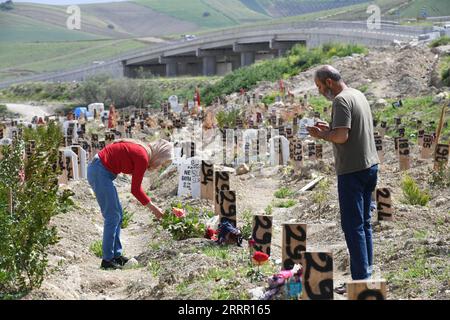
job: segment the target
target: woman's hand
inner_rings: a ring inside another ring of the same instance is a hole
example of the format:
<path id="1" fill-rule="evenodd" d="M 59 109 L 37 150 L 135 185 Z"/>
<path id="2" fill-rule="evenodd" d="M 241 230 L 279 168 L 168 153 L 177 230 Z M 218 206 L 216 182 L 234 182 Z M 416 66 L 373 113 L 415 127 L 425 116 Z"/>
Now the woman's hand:
<path id="1" fill-rule="evenodd" d="M 157 220 L 160 220 L 163 216 L 163 211 L 157 206 L 150 201 L 148 205 L 147 206 L 150 210 L 155 216 Z"/>

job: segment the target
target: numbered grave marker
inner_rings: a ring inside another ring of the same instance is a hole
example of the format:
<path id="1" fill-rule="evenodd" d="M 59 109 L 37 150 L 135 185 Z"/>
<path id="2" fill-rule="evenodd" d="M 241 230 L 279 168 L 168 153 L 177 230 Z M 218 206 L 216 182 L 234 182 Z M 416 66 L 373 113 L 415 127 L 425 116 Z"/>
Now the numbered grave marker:
<path id="1" fill-rule="evenodd" d="M 430 159 L 432 155 L 432 150 L 433 136 L 424 134 L 426 135 L 423 136 L 423 141 L 421 153 L 421 158 L 424 159 Z"/>
<path id="2" fill-rule="evenodd" d="M 333 262 L 332 253 L 328 252 L 303 252 L 302 257 L 303 274 L 302 278 L 303 285 L 302 300 L 333 300 Z"/>
<path id="3" fill-rule="evenodd" d="M 348 300 L 386 300 L 387 293 L 386 280 L 353 280 L 348 282 L 347 283 L 347 292 Z"/>
<path id="4" fill-rule="evenodd" d="M 449 145 L 447 144 L 438 144 L 436 148 L 436 151 L 434 161 L 434 169 L 437 170 L 441 168 L 446 167 L 448 163 L 449 151 Z"/>
<path id="5" fill-rule="evenodd" d="M 408 139 L 400 138 L 399 141 L 399 157 L 400 167 L 400 171 L 404 171 L 410 169 L 410 151 L 409 146 Z"/>
<path id="6" fill-rule="evenodd" d="M 217 215 L 220 211 L 220 196 L 219 192 L 221 191 L 225 191 L 230 190 L 230 173 L 227 171 L 215 171 L 214 174 L 215 196 L 214 194 L 215 200 L 214 211 Z"/>
<path id="7" fill-rule="evenodd" d="M 288 223 L 282 225 L 282 266 L 283 270 L 289 270 L 293 269 L 295 264 L 301 264 L 302 252 L 306 251 L 307 228 L 307 224 L 286 224 Z"/>
<path id="8" fill-rule="evenodd" d="M 389 189 L 387 188 L 377 188 L 376 191 L 377 213 L 378 211 L 378 221 L 392 221 L 393 219 L 393 209 L 392 204 L 391 193 Z"/>
<path id="9" fill-rule="evenodd" d="M 219 200 L 220 204 L 219 205 L 220 209 L 219 216 L 219 220 L 222 224 L 222 222 L 229 221 L 235 228 L 237 224 L 237 219 L 236 215 L 237 213 L 236 208 L 237 210 L 236 203 L 236 195 L 235 191 L 227 190 L 225 191 L 219 191 Z"/>
<path id="10" fill-rule="evenodd" d="M 255 215 L 253 220 L 252 239 L 256 242 L 252 250 L 255 251 L 260 251 L 270 256 L 271 252 L 272 229 L 273 225 L 273 217 L 265 215 Z"/>

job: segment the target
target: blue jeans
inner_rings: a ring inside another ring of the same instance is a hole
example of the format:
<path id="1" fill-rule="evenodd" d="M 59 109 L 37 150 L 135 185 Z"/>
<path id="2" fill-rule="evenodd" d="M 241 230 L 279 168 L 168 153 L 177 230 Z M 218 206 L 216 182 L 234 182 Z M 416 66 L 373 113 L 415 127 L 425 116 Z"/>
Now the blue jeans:
<path id="1" fill-rule="evenodd" d="M 368 169 L 348 174 L 338 175 L 338 189 L 341 219 L 341 224 L 345 237 L 350 256 L 350 267 L 353 280 L 362 280 L 370 278 L 372 273 L 373 259 L 372 231 L 371 220 L 371 197 L 372 193 L 375 189 L 377 182 L 378 164 Z"/>
<path id="2" fill-rule="evenodd" d="M 116 188 L 113 183 L 113 181 L 117 176 L 104 167 L 99 158 L 95 157 L 89 165 L 87 171 L 87 175 L 88 181 L 95 194 L 104 219 L 103 240 L 102 249 L 103 255 L 103 259 L 109 261 L 122 255 L 122 247 L 120 239 L 121 226 L 122 222 L 123 212 Z"/>

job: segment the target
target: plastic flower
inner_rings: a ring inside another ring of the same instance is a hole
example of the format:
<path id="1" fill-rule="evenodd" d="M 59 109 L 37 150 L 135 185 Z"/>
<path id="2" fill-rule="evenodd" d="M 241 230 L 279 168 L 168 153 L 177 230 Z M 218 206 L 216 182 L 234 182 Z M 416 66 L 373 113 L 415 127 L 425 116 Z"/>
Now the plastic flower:
<path id="1" fill-rule="evenodd" d="M 254 264 L 258 265 L 258 266 L 263 264 L 267 262 L 270 256 L 260 251 L 256 251 L 253 255 L 252 260 Z"/>
<path id="2" fill-rule="evenodd" d="M 215 235 L 219 232 L 209 227 L 208 226 L 205 232 L 205 238 L 216 241 L 217 239 L 217 237 Z"/>
<path id="3" fill-rule="evenodd" d="M 182 209 L 177 208 L 173 208 L 172 211 L 175 216 L 179 218 L 182 218 L 186 216 L 186 214 L 184 210 Z"/>

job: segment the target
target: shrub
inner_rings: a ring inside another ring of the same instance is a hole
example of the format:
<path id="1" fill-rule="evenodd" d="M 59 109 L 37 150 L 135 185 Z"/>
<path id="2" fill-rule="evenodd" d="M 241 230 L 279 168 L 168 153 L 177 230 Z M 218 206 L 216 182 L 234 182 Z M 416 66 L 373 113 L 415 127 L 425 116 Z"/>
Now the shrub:
<path id="1" fill-rule="evenodd" d="M 292 197 L 295 193 L 295 192 L 290 190 L 290 189 L 286 187 L 282 187 L 274 193 L 274 196 L 277 198 L 282 198 L 280 199 Z"/>
<path id="2" fill-rule="evenodd" d="M 102 240 L 97 240 L 92 243 L 91 244 L 89 249 L 91 253 L 93 253 L 96 257 L 101 258 L 102 258 L 103 254 L 102 249 Z"/>
<path id="3" fill-rule="evenodd" d="M 231 128 L 235 127 L 236 123 L 236 119 L 241 115 L 241 111 L 237 109 L 233 109 L 235 110 L 228 111 L 220 110 L 216 115 L 216 117 L 217 123 L 220 128 L 225 128 L 223 127 L 227 126 Z"/>
<path id="4" fill-rule="evenodd" d="M 276 81 L 282 78 L 287 78 L 295 75 L 317 64 L 324 63 L 334 56 L 338 57 L 342 57 L 350 55 L 354 53 L 366 53 L 367 49 L 361 46 L 355 45 L 331 44 L 326 44 L 324 46 L 312 49 L 308 49 L 300 44 L 293 47 L 288 56 L 280 58 L 258 62 L 250 66 L 241 68 L 227 75 L 221 80 L 203 89 L 202 94 L 205 104 L 211 104 L 215 97 L 225 94 L 227 95 L 238 91 L 242 88 L 247 90 L 261 81 Z"/>
<path id="5" fill-rule="evenodd" d="M 448 36 L 443 36 L 431 42 L 430 47 L 434 48 L 437 47 L 450 44 L 450 37 Z"/>
<path id="6" fill-rule="evenodd" d="M 194 208 L 188 205 L 185 205 L 184 208 L 186 215 L 183 217 L 178 217 L 171 212 L 173 207 L 181 209 L 183 206 L 181 202 L 177 202 L 171 204 L 170 208 L 166 209 L 161 222 L 161 226 L 166 230 L 170 232 L 174 240 L 182 240 L 190 238 L 203 238 L 206 228 L 205 221 L 215 215 L 212 211 L 201 212 L 199 208 Z"/>
<path id="7" fill-rule="evenodd" d="M 252 218 L 253 220 L 253 215 L 251 211 L 249 210 L 244 210 L 241 215 L 242 215 L 242 218 L 243 224 L 241 228 L 242 237 L 247 240 L 248 240 L 252 237 L 253 225 L 252 226 L 253 223 Z"/>
<path id="8" fill-rule="evenodd" d="M 401 185 L 404 197 L 404 201 L 409 204 L 414 205 L 419 205 L 424 206 L 428 203 L 430 199 L 430 195 L 426 192 L 422 192 L 413 178 L 408 175 L 404 175 Z"/>
<path id="9" fill-rule="evenodd" d="M 0 162 L 0 299 L 9 295 L 22 294 L 41 285 L 47 265 L 47 247 L 54 244 L 58 241 L 56 227 L 49 227 L 50 219 L 59 213 L 61 203 L 65 203 L 68 198 L 68 194 L 58 194 L 58 176 L 59 170 L 56 165 L 58 158 L 58 147 L 62 137 L 58 125 L 52 122 L 46 127 L 40 127 L 36 130 L 24 129 L 24 137 L 26 141 L 33 137 L 36 142 L 36 152 L 26 160 L 22 157 L 24 150 L 24 140 L 19 138 L 13 145 L 1 147 L 4 157 Z M 12 194 L 12 210 L 10 212 L 9 199 Z"/>
<path id="10" fill-rule="evenodd" d="M 133 213 L 125 208 L 124 210 L 123 208 L 123 213 L 122 220 L 121 229 L 123 229 L 127 228 L 134 215 L 134 213 Z"/>

